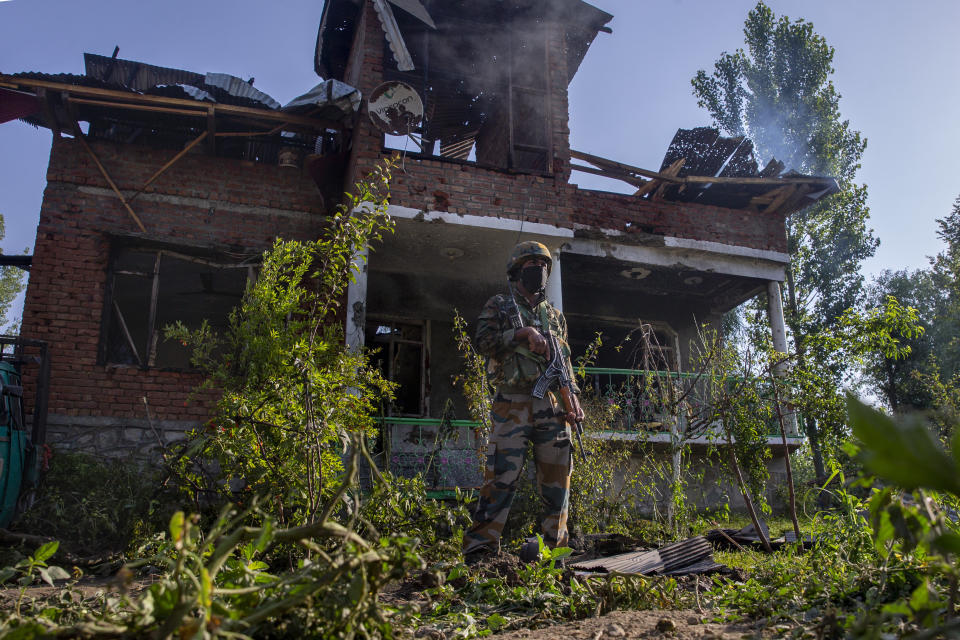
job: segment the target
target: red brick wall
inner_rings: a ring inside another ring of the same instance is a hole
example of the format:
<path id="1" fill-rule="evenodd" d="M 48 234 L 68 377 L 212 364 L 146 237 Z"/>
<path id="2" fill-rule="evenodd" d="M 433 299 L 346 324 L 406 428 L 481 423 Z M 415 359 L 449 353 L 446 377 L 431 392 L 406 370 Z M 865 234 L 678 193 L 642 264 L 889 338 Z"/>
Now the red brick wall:
<path id="1" fill-rule="evenodd" d="M 140 232 L 78 141 L 63 138 L 53 145 L 24 310 L 22 336 L 49 341 L 51 358 L 51 415 L 145 418 L 142 397 L 147 394 L 155 420 L 184 420 L 202 418 L 205 409 L 198 403 L 184 404 L 191 389 L 200 381 L 196 374 L 100 365 L 97 360 L 110 247 L 109 233 L 135 234 Z M 151 238 L 192 245 L 235 246 L 256 249 L 267 248 L 276 237 L 313 238 L 322 222 L 323 203 L 311 178 L 298 170 L 199 155 L 187 155 L 155 181 L 145 194 L 131 203 Z M 153 150 L 135 146 L 92 142 L 92 147 L 121 191 L 137 189 L 175 154 L 171 151 Z M 156 201 L 156 196 L 173 197 L 173 202 Z"/>
<path id="2" fill-rule="evenodd" d="M 784 216 L 777 214 L 763 214 L 712 206 L 674 202 L 641 200 L 632 196 L 579 189 L 574 192 L 572 222 L 603 228 L 707 241 L 782 252 L 787 250 Z"/>

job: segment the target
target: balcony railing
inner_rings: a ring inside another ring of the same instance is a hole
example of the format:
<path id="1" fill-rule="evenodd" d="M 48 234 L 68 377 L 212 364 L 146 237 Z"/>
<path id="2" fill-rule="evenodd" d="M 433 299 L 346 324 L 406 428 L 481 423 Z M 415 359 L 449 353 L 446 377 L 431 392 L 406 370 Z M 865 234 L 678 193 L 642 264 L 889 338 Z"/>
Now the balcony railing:
<path id="1" fill-rule="evenodd" d="M 672 371 L 586 367 L 584 373 L 598 401 L 615 405 L 614 417 L 607 432 L 614 433 L 645 433 L 651 435 L 670 434 L 669 426 L 674 418 L 664 406 L 664 398 L 672 395 L 676 402 L 682 396 L 686 416 L 701 417 L 712 403 L 710 391 L 710 380 L 703 374 Z M 766 437 L 771 438 L 780 438 L 780 426 L 775 414 L 766 423 Z M 719 424 L 702 424 L 695 433 L 710 437 L 711 432 L 715 436 L 722 431 Z M 661 381 L 669 381 L 676 386 L 671 390 L 660 390 Z M 740 376 L 730 376 L 725 379 L 731 382 L 740 382 L 745 379 Z M 772 392 L 768 389 L 764 395 L 767 402 L 772 402 Z M 759 381 L 761 385 L 768 386 L 767 381 Z"/>
<path id="2" fill-rule="evenodd" d="M 478 456 L 483 445 L 475 435 L 481 424 L 471 420 L 447 420 L 429 417 L 397 417 L 385 416 L 377 419 L 385 428 L 381 461 L 395 474 L 409 477 L 419 473 L 424 474 L 427 485 L 439 490 L 451 490 L 455 487 L 477 487 L 481 482 L 482 465 Z M 654 441 L 669 441 L 671 421 L 667 419 L 657 386 L 659 380 L 680 381 L 681 390 L 688 391 L 683 401 L 695 412 L 701 406 L 709 406 L 707 381 L 702 375 L 680 372 L 589 367 L 583 370 L 594 393 L 593 402 L 616 404 L 612 421 L 605 430 L 591 432 L 587 437 Z M 694 434 L 693 442 L 721 442 L 719 425 L 707 425 Z M 771 444 L 780 443 L 779 422 L 774 418 L 767 423 L 766 437 Z"/>

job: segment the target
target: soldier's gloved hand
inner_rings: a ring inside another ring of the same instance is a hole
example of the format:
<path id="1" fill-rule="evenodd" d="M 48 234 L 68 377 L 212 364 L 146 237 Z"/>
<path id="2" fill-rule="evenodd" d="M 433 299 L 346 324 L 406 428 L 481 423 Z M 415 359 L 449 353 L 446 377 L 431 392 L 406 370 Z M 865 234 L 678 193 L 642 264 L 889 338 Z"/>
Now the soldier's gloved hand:
<path id="1" fill-rule="evenodd" d="M 549 359 L 549 344 L 545 337 L 533 327 L 523 327 L 515 332 L 515 341 L 520 342 L 526 340 L 528 344 L 528 348 L 531 352 L 541 354 Z"/>

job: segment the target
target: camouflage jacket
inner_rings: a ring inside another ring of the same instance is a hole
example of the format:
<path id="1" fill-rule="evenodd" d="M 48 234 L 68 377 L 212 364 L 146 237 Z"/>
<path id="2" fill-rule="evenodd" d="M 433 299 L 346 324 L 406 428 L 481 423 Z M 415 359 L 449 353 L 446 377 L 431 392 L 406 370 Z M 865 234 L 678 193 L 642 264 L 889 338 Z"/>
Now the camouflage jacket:
<path id="1" fill-rule="evenodd" d="M 487 358 L 489 379 L 494 386 L 505 392 L 529 392 L 542 374 L 548 364 L 545 358 L 528 351 L 526 340 L 519 344 L 514 339 L 515 331 L 512 319 L 517 312 L 510 294 L 498 294 L 489 299 L 483 307 L 477 322 L 475 345 L 479 352 Z M 568 374 L 577 389 L 570 361 L 570 351 L 567 339 L 567 326 L 563 315 L 545 300 L 532 307 L 522 295 L 516 292 L 515 297 L 524 327 L 531 326 L 542 332 L 543 318 L 547 320 L 550 332 L 556 337 L 566 362 Z"/>

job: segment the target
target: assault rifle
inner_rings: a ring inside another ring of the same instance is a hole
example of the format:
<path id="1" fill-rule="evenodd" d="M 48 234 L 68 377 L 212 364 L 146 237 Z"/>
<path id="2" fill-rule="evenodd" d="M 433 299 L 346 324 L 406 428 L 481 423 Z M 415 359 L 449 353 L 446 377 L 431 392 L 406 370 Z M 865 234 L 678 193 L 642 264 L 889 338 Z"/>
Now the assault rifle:
<path id="1" fill-rule="evenodd" d="M 547 368 L 535 384 L 532 395 L 541 400 L 552 386 L 557 385 L 565 412 L 577 415 L 581 413 L 579 402 L 574 392 L 573 382 L 570 378 L 563 355 L 556 338 L 548 327 L 543 327 L 542 335 L 547 339 L 551 355 Z M 583 427 L 582 420 L 574 421 L 573 431 L 578 443 L 582 459 L 586 462 L 586 456 L 582 440 Z M 513 329 L 518 330 L 524 326 L 519 308 L 511 290 L 514 315 L 510 318 Z"/>
<path id="2" fill-rule="evenodd" d="M 557 385 L 565 413 L 577 415 L 581 413 L 579 402 L 574 391 L 573 382 L 570 377 L 563 355 L 556 337 L 548 328 L 544 327 L 543 334 L 547 340 L 550 348 L 551 358 L 547 368 L 535 384 L 532 392 L 533 396 L 542 399 L 548 390 Z M 582 420 L 576 420 L 573 425 L 573 432 L 576 437 L 582 460 L 586 461 L 586 456 L 582 440 L 583 427 Z"/>

